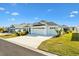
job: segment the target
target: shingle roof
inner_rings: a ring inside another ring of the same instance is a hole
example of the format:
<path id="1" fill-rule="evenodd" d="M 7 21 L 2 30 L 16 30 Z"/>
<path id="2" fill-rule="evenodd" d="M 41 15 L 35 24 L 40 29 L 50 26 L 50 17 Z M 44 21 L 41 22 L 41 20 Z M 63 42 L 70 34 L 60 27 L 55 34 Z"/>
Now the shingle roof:
<path id="1" fill-rule="evenodd" d="M 24 24 L 15 24 L 10 26 L 10 28 L 24 28 L 29 26 L 29 24 L 28 24 L 22 23 Z"/>
<path id="2" fill-rule="evenodd" d="M 70 27 L 66 25 L 62 25 L 62 28 L 68 28 Z"/>
<path id="3" fill-rule="evenodd" d="M 59 26 L 59 25 L 53 22 L 50 22 L 43 20 L 40 21 L 32 24 L 25 24 L 27 23 L 19 24 L 15 24 L 10 26 L 10 28 L 25 28 L 31 26 L 46 26 L 44 25 L 53 26 Z"/>
<path id="4" fill-rule="evenodd" d="M 55 26 L 53 25 L 58 26 L 59 26 L 59 25 L 53 22 L 49 22 L 44 20 L 41 21 L 36 23 L 33 23 L 33 26 L 37 26 L 48 25 Z"/>

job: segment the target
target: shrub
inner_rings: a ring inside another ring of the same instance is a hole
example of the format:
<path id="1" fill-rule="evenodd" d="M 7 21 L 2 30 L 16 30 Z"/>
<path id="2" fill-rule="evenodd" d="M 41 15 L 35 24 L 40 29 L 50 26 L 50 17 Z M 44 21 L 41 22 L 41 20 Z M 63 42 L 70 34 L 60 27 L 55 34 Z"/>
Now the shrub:
<path id="1" fill-rule="evenodd" d="M 0 29 L 1 34 L 4 30 L 4 28 L 0 28 Z"/>
<path id="2" fill-rule="evenodd" d="M 68 28 L 63 28 L 63 29 L 65 33 L 69 33 L 70 31 L 70 29 Z"/>
<path id="3" fill-rule="evenodd" d="M 27 35 L 28 33 L 28 31 L 23 31 L 25 32 L 21 32 L 21 35 Z"/>
<path id="4" fill-rule="evenodd" d="M 15 32 L 16 36 L 20 36 L 18 32 Z"/>
<path id="5" fill-rule="evenodd" d="M 55 30 L 57 33 L 57 35 L 53 37 L 59 37 L 63 34 L 63 30 L 61 29 L 59 30 Z"/>
<path id="6" fill-rule="evenodd" d="M 28 33 L 28 31 L 21 32 L 20 31 L 18 32 L 14 32 L 14 34 L 18 35 L 16 36 L 21 36 L 29 34 Z"/>

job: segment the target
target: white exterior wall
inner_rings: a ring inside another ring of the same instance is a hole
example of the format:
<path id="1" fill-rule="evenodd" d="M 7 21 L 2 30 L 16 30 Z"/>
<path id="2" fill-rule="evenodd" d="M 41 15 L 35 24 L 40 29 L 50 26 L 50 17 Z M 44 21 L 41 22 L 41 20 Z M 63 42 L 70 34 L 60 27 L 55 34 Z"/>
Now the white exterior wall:
<path id="1" fill-rule="evenodd" d="M 79 26 L 75 27 L 75 28 L 74 32 L 79 33 Z"/>
<path id="2" fill-rule="evenodd" d="M 17 32 L 20 30 L 22 33 L 23 31 L 23 29 L 15 29 L 16 33 Z"/>
<path id="3" fill-rule="evenodd" d="M 15 29 L 16 32 L 20 31 L 18 30 L 20 29 Z"/>
<path id="4" fill-rule="evenodd" d="M 21 33 L 22 32 L 25 30 L 21 29 Z"/>
<path id="5" fill-rule="evenodd" d="M 50 36 L 57 35 L 57 31 L 56 33 L 55 28 L 58 28 L 55 26 L 48 26 L 48 34 L 47 32 L 48 36 Z"/>
<path id="6" fill-rule="evenodd" d="M 30 32 L 28 31 L 30 31 L 30 27 L 26 27 L 26 31 Z"/>

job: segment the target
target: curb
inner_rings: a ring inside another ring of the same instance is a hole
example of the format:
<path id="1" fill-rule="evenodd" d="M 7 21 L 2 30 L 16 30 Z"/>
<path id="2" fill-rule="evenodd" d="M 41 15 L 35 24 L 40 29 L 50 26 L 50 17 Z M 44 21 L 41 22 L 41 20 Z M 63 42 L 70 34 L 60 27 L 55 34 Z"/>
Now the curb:
<path id="1" fill-rule="evenodd" d="M 12 41 L 7 40 L 3 38 L 1 38 L 1 39 L 11 43 L 13 43 L 23 47 L 34 51 L 42 54 L 48 56 L 57 56 L 59 55 L 52 54 L 38 49 L 31 47 L 27 45 L 22 44 L 18 42 Z"/>

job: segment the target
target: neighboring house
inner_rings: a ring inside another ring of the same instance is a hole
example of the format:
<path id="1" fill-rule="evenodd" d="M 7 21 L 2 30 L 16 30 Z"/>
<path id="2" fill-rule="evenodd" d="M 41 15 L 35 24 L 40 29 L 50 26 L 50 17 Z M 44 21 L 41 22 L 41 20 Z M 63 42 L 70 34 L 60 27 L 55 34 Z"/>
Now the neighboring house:
<path id="1" fill-rule="evenodd" d="M 74 28 L 74 32 L 77 33 L 79 33 L 79 26 L 75 26 Z"/>
<path id="2" fill-rule="evenodd" d="M 50 36 L 57 35 L 57 33 L 55 29 L 56 29 L 60 30 L 61 28 L 59 25 L 53 22 L 50 22 L 42 20 L 42 21 L 32 24 L 31 28 L 30 32 L 31 30 L 30 34 L 33 35 L 41 35 Z"/>
<path id="3" fill-rule="evenodd" d="M 62 28 L 67 30 L 74 31 L 77 29 L 74 27 L 69 26 L 65 25 L 62 25 Z"/>
<path id="4" fill-rule="evenodd" d="M 66 25 L 62 25 L 62 27 L 64 30 L 67 29 L 65 30 L 70 29 L 70 27 Z"/>
<path id="5" fill-rule="evenodd" d="M 8 30 L 10 31 L 8 32 L 14 32 L 15 31 L 16 32 L 21 31 L 21 32 L 25 31 L 29 31 L 29 24 L 22 23 L 24 24 L 15 24 L 10 26 Z"/>

